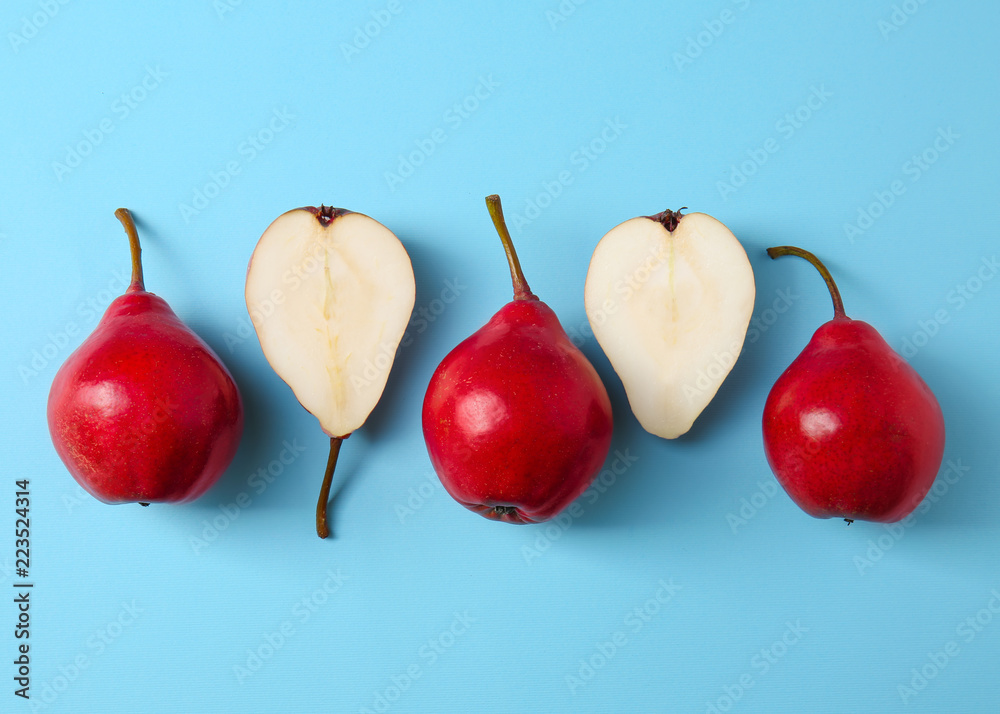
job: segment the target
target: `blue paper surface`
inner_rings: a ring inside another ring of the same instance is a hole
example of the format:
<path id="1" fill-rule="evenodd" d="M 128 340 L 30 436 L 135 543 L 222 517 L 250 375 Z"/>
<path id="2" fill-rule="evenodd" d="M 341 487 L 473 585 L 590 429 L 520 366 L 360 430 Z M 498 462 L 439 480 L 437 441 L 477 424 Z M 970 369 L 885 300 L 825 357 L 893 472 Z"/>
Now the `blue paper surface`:
<path id="1" fill-rule="evenodd" d="M 162 4 L 15 0 L 0 7 L 0 223 L 3 482 L 0 497 L 0 585 L 10 593 L 0 608 L 1 710 L 7 712 L 996 712 L 1000 701 L 1000 454 L 997 364 L 1000 293 L 997 234 L 1000 5 L 986 1 L 835 3 L 757 2 L 446 2 L 279 3 L 221 0 Z M 427 458 L 419 419 L 424 390 L 438 361 L 510 299 L 509 272 L 482 198 L 500 193 L 527 278 L 595 365 L 612 395 L 616 431 L 606 470 L 570 516 L 550 525 L 517 527 L 485 521 L 446 495 Z M 222 357 L 242 389 L 246 431 L 232 468 L 204 498 L 185 506 L 106 506 L 81 491 L 58 458 L 48 435 L 44 409 L 53 374 L 128 281 L 127 242 L 112 212 L 129 207 L 140 223 L 146 283 Z M 287 209 L 322 202 L 369 214 L 397 233 L 412 257 L 417 282 L 416 317 L 378 408 L 343 447 L 331 510 L 334 538 L 318 540 L 312 518 L 329 442 L 263 357 L 242 301 L 247 260 L 268 223 Z M 870 322 L 919 371 L 941 402 L 947 425 L 946 455 L 937 486 L 906 527 L 811 519 L 778 488 L 763 455 L 760 418 L 769 387 L 832 312 L 823 282 L 804 261 L 767 259 L 766 246 L 796 244 L 819 254 L 837 278 L 849 315 Z M 687 436 L 668 443 L 643 431 L 629 410 L 623 387 L 587 327 L 582 289 L 592 250 L 606 231 L 628 218 L 684 205 L 725 222 L 745 245 L 758 281 L 754 320 L 735 370 Z M 31 480 L 30 701 L 17 697 L 14 504 L 19 479 Z"/>

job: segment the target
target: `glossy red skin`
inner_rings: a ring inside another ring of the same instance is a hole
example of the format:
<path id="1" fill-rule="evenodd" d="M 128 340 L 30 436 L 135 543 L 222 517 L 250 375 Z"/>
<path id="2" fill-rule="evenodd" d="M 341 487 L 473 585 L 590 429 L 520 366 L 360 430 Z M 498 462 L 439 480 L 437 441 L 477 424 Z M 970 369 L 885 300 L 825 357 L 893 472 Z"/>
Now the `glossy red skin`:
<path id="1" fill-rule="evenodd" d="M 97 328 L 60 368 L 53 382 L 48 401 L 48 424 L 55 448 L 72 475 L 87 491 L 105 503 L 185 502 L 197 498 L 216 482 L 233 459 L 242 434 L 243 412 L 240 395 L 231 375 L 212 350 L 183 324 L 162 298 L 148 292 L 131 289 L 111 303 Z"/>
<path id="2" fill-rule="evenodd" d="M 770 466 L 781 484 L 796 504 L 813 517 L 892 522 L 901 520 L 916 508 L 932 486 L 943 458 L 946 431 L 940 406 L 926 383 L 884 340 L 870 324 L 840 316 L 821 326 L 805 349 L 778 379 L 767 398 L 763 418 L 764 447 Z"/>
<path id="3" fill-rule="evenodd" d="M 572 344 L 552 310 L 540 300 L 525 300 L 510 301 L 482 328 L 449 352 L 432 376 L 423 405 L 423 430 L 431 461 L 445 488 L 459 503 L 488 518 L 514 523 L 540 522 L 553 518 L 588 487 L 602 467 L 610 447 L 612 432 L 612 408 L 604 384 L 585 356 Z"/>

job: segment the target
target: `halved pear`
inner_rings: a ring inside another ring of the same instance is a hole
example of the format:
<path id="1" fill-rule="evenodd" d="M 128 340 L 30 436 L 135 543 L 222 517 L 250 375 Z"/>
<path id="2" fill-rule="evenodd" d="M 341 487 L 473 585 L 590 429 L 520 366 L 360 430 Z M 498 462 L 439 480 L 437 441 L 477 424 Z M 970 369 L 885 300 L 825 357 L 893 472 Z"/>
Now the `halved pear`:
<path id="1" fill-rule="evenodd" d="M 585 307 L 592 331 L 622 381 L 633 412 L 644 429 L 663 438 L 675 438 L 687 432 L 715 394 L 739 357 L 751 317 L 755 298 L 754 275 L 744 248 L 726 226 L 707 214 L 666 211 L 655 216 L 634 218 L 616 226 L 601 239 L 592 257 L 585 285 Z"/>
<path id="2" fill-rule="evenodd" d="M 409 256 L 397 237 L 383 225 L 368 216 L 330 207 L 292 209 L 278 217 L 263 233 L 253 253 L 247 272 L 245 294 L 247 306 L 264 354 L 274 371 L 290 386 L 301 404 L 317 417 L 323 430 L 331 437 L 331 453 L 317 511 L 317 533 L 326 538 L 326 507 L 332 475 L 341 441 L 362 426 L 382 395 L 399 343 L 408 324 L 415 301 L 415 281 Z"/>

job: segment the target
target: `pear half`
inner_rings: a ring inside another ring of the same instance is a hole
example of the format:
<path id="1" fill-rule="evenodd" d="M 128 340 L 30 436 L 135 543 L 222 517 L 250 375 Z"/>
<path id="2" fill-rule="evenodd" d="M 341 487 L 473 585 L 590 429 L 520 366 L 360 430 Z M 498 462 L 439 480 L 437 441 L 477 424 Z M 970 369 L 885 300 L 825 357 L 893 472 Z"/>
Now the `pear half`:
<path id="1" fill-rule="evenodd" d="M 585 286 L 585 308 L 592 331 L 622 381 L 633 412 L 645 431 L 671 440 L 687 432 L 718 390 L 740 355 L 756 298 L 754 275 L 744 248 L 726 226 L 707 214 L 667 211 L 654 216 L 633 218 L 613 228 L 601 239 L 591 259 Z"/>
<path id="2" fill-rule="evenodd" d="M 317 530 L 322 538 L 328 534 L 325 512 L 330 483 L 341 441 L 362 426 L 382 395 L 400 341 L 408 324 L 415 301 L 415 281 L 409 256 L 395 234 L 369 216 L 326 206 L 295 209 L 279 216 L 262 234 L 249 263 L 245 290 L 246 304 L 264 354 L 274 371 L 291 387 L 302 406 L 317 417 L 324 432 L 331 437 L 331 454 L 317 511 Z"/>

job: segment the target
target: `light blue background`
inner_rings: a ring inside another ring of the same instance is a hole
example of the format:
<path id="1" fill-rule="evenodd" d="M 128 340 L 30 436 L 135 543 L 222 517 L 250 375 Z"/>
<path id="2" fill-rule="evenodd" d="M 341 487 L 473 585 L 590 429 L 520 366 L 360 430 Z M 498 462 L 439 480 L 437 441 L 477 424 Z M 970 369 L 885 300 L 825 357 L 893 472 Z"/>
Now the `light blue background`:
<path id="1" fill-rule="evenodd" d="M 0 586 L 11 584 L 14 479 L 30 477 L 32 493 L 32 691 L 37 710 L 56 712 L 357 712 L 376 703 L 406 671 L 420 672 L 389 712 L 702 712 L 736 694 L 732 711 L 996 712 L 1000 706 L 1000 619 L 985 611 L 1000 583 L 1000 451 L 997 364 L 1000 279 L 976 283 L 979 267 L 997 254 L 999 6 L 992 2 L 909 2 L 893 26 L 894 3 L 612 2 L 559 3 L 425 2 L 302 3 L 243 2 L 222 13 L 219 2 L 53 4 L 46 19 L 42 3 L 17 0 L 0 9 L 0 150 L 0 236 L 5 494 L 0 494 Z M 582 346 L 608 385 L 617 419 L 613 448 L 639 459 L 565 527 L 514 527 L 485 521 L 457 505 L 437 486 L 406 515 L 410 495 L 436 483 L 424 447 L 418 415 L 426 383 L 439 360 L 510 298 L 509 276 L 482 198 L 493 191 L 503 196 L 527 278 L 571 330 L 586 325 L 581 294 L 591 251 L 604 232 L 625 219 L 685 205 L 720 218 L 743 240 L 757 276 L 756 316 L 771 323 L 749 341 L 733 373 L 688 436 L 670 443 L 643 432 L 629 411 L 621 384 L 592 337 Z M 219 485 L 197 503 L 180 507 L 108 507 L 82 495 L 52 449 L 43 413 L 55 369 L 91 329 L 128 269 L 127 242 L 112 211 L 127 205 L 140 220 L 147 283 L 222 356 L 242 388 L 248 425 L 236 460 Z M 336 537 L 321 543 L 311 525 L 328 442 L 267 364 L 247 324 L 242 290 L 247 258 L 268 222 L 289 208 L 322 202 L 370 214 L 399 234 L 414 260 L 418 307 L 433 308 L 449 280 L 462 291 L 401 353 L 380 405 L 342 452 L 332 513 Z M 938 395 L 948 426 L 946 458 L 961 466 L 908 529 L 810 519 L 774 486 L 761 446 L 760 416 L 769 387 L 832 312 L 821 279 L 801 260 L 768 261 L 765 246 L 795 243 L 819 253 L 837 277 L 850 315 L 872 322 L 896 349 L 919 342 L 911 361 Z M 15 608 L 6 595 L 0 612 L 1 710 L 31 711 L 12 694 Z M 898 689 L 952 640 L 960 652 L 906 704 Z M 259 495 L 251 475 L 280 457 L 286 440 L 305 450 Z M 434 133 L 445 140 L 400 184 L 385 176 Z M 860 236 L 844 229 L 896 181 L 901 192 Z M 238 172 L 195 215 L 182 211 L 231 161 Z M 391 18 L 359 52 L 344 53 L 374 11 Z M 245 141 L 267 128 L 276 109 L 292 116 L 265 146 L 251 151 Z M 633 613 L 657 595 L 661 580 L 680 589 L 644 623 Z M 69 172 L 54 165 L 98 130 L 102 141 Z M 766 668 L 762 652 L 781 640 L 790 624 L 806 631 Z M 536 214 L 526 207 L 565 171 L 573 179 Z M 910 162 L 950 130 L 953 138 L 925 171 Z M 815 90 L 829 94 L 797 128 L 785 123 Z M 454 111 L 483 82 L 495 84 L 464 118 Z M 220 511 L 244 491 L 253 501 L 232 521 Z M 600 649 L 617 632 L 626 639 L 601 667 Z M 251 649 L 271 656 L 240 682 Z M 569 682 L 592 657 L 598 667 L 582 685 Z M 609 144 L 597 141 L 608 121 L 624 126 Z M 473 622 L 454 639 L 448 632 L 457 613 Z M 976 614 L 990 621 L 977 632 L 959 627 Z M 766 310 L 790 292 L 791 308 L 779 315 Z M 213 520 L 226 528 L 198 548 Z M 731 172 L 748 160 L 746 182 Z"/>

